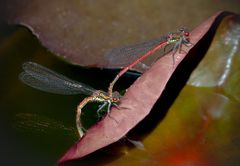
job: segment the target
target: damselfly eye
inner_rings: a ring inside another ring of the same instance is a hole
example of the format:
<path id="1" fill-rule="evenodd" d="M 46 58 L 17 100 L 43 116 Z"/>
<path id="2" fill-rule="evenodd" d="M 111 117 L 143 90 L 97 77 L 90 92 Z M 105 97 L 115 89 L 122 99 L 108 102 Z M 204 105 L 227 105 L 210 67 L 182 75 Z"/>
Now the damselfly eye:
<path id="1" fill-rule="evenodd" d="M 185 36 L 189 36 L 189 32 L 185 32 L 184 34 Z"/>
<path id="2" fill-rule="evenodd" d="M 115 96 L 112 100 L 114 101 L 112 102 L 118 102 L 119 100 L 119 98 L 115 98 Z"/>

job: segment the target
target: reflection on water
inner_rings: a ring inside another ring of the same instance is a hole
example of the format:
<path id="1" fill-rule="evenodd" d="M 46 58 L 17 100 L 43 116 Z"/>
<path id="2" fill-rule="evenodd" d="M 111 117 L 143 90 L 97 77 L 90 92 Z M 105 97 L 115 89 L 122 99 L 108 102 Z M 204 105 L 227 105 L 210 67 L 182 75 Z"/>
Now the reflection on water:
<path id="1" fill-rule="evenodd" d="M 63 125 L 61 121 L 59 121 L 43 116 L 35 114 L 25 113 L 18 113 L 20 114 L 16 114 L 16 119 L 13 123 L 13 124 L 16 129 L 17 130 L 23 132 L 31 132 L 35 134 L 44 133 L 44 134 L 49 133 L 56 133 L 64 131 L 63 134 L 72 138 L 75 138 L 77 141 L 78 135 L 75 128 L 73 127 L 67 127 L 64 125 Z"/>

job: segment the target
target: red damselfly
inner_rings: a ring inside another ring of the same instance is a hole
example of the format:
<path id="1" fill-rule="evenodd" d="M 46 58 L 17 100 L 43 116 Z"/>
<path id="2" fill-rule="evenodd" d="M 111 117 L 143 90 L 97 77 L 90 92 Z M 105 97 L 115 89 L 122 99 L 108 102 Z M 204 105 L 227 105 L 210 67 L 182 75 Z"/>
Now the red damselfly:
<path id="1" fill-rule="evenodd" d="M 114 92 L 112 97 L 111 95 L 111 97 L 105 92 L 100 90 L 96 90 L 93 88 L 87 85 L 70 79 L 47 68 L 40 65 L 36 63 L 31 62 L 27 62 L 23 64 L 23 71 L 19 76 L 20 80 L 24 83 L 34 88 L 44 91 L 59 94 L 70 95 L 79 94 L 83 94 L 88 95 L 90 96 L 86 98 L 81 102 L 80 103 L 77 108 L 76 119 L 76 124 L 79 135 L 81 138 L 84 134 L 84 129 L 81 123 L 81 121 L 80 117 L 82 108 L 88 103 L 91 102 L 98 102 L 103 103 L 99 108 L 97 111 L 98 112 L 106 106 L 108 107 L 108 113 L 112 105 L 117 105 L 118 102 L 120 98 L 120 94 L 118 92 Z"/>
<path id="2" fill-rule="evenodd" d="M 174 66 L 175 61 L 174 57 L 175 53 L 179 50 L 180 53 L 182 45 L 184 45 L 188 46 L 188 44 L 191 44 L 189 38 L 189 32 L 187 32 L 184 28 L 180 28 L 178 32 L 170 33 L 165 38 L 165 36 L 158 39 L 153 40 L 146 42 L 141 43 L 134 45 L 129 46 L 120 48 L 116 48 L 107 53 L 106 57 L 110 58 L 111 56 L 114 57 L 127 57 L 130 61 L 133 56 L 138 58 L 136 59 L 128 65 L 121 70 L 110 84 L 108 91 L 110 97 L 113 95 L 112 90 L 113 92 L 113 87 L 119 78 L 124 74 L 130 69 L 134 67 L 134 66 L 138 64 L 147 57 L 152 54 L 158 50 L 163 48 L 164 50 L 164 54 L 161 56 L 165 55 L 165 51 L 166 47 L 173 45 L 170 51 L 172 51 L 173 64 Z M 117 62 L 121 64 L 121 61 Z"/>

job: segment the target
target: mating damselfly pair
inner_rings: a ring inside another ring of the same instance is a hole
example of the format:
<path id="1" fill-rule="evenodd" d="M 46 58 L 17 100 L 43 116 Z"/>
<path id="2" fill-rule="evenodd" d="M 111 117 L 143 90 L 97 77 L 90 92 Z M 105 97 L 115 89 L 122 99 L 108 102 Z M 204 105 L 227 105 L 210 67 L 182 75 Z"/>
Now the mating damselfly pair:
<path id="1" fill-rule="evenodd" d="M 126 67 L 124 67 L 110 84 L 107 93 L 101 90 L 97 90 L 87 85 L 70 79 L 36 63 L 32 62 L 27 62 L 23 64 L 23 71 L 20 75 L 20 80 L 26 84 L 34 88 L 44 91 L 59 94 L 71 95 L 76 94 L 84 94 L 89 96 L 82 101 L 81 101 L 77 108 L 76 117 L 76 124 L 77 128 L 80 138 L 84 135 L 84 128 L 81 122 L 81 113 L 84 106 L 90 102 L 97 102 L 102 103 L 97 111 L 97 113 L 106 107 L 109 113 L 111 106 L 117 106 L 120 100 L 121 95 L 117 92 L 113 92 L 113 88 L 118 79 L 125 73 L 139 63 L 144 59 L 159 49 L 163 49 L 163 55 L 159 55 L 161 56 L 165 55 L 165 48 L 172 44 L 171 48 L 173 60 L 173 66 L 175 62 L 174 55 L 178 50 L 181 51 L 183 45 L 187 46 L 192 43 L 190 43 L 189 34 L 186 30 L 182 28 L 178 32 L 170 33 L 166 36 L 153 40 L 125 47 L 120 48 L 116 48 L 109 52 L 108 52 L 107 56 L 128 57 L 128 60 L 126 60 Z"/>

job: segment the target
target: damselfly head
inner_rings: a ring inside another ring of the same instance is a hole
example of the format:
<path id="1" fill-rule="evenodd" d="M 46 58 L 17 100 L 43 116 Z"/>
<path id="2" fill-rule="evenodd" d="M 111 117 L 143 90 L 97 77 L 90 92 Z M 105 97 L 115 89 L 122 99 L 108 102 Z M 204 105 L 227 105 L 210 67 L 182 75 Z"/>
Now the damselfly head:
<path id="1" fill-rule="evenodd" d="M 188 37 L 190 35 L 189 30 L 185 27 L 183 27 L 179 29 L 179 32 L 186 37 Z"/>
<path id="2" fill-rule="evenodd" d="M 119 92 L 116 91 L 114 92 L 113 93 L 112 101 L 116 103 L 119 102 L 120 98 L 122 97 Z"/>
<path id="3" fill-rule="evenodd" d="M 183 27 L 179 29 L 181 38 L 182 38 L 183 42 L 183 43 L 187 44 L 190 43 L 190 33 L 188 29 L 184 27 Z"/>

